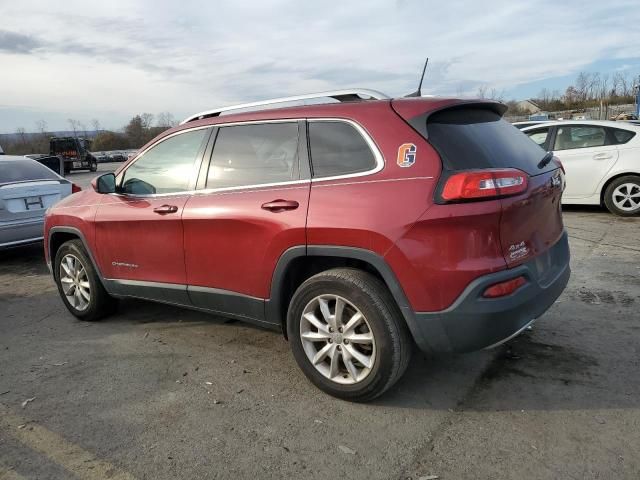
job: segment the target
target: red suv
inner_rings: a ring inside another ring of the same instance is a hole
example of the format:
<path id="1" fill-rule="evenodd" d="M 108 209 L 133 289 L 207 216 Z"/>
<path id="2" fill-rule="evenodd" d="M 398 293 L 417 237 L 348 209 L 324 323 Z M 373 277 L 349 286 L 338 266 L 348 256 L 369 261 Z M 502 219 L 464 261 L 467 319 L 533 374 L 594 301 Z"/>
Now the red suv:
<path id="1" fill-rule="evenodd" d="M 284 108 L 263 109 L 270 101 L 200 113 L 154 139 L 117 171 L 97 177 L 91 189 L 69 196 L 47 212 L 45 231 L 45 253 L 63 301 L 73 316 L 93 321 L 112 311 L 116 298 L 134 297 L 188 307 L 279 329 L 289 338 L 295 359 L 309 380 L 329 394 L 351 400 L 368 401 L 391 387 L 406 369 L 414 343 L 424 352 L 467 352 L 496 345 L 516 335 L 552 305 L 566 286 L 570 275 L 568 243 L 559 206 L 565 178 L 560 163 L 501 118 L 506 107 L 498 102 L 435 98 L 390 98 L 368 89 L 319 94 L 334 99 L 327 103 Z"/>

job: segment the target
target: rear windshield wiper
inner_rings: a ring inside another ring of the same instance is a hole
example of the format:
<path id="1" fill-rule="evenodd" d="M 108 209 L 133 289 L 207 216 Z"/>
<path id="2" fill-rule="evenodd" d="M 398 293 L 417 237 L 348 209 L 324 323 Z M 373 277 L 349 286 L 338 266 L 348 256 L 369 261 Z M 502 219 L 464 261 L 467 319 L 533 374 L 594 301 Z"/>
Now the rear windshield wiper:
<path id="1" fill-rule="evenodd" d="M 553 153 L 554 152 L 550 151 L 545 154 L 545 155 L 540 161 L 537 166 L 540 170 L 541 169 L 547 166 L 553 157 Z"/>

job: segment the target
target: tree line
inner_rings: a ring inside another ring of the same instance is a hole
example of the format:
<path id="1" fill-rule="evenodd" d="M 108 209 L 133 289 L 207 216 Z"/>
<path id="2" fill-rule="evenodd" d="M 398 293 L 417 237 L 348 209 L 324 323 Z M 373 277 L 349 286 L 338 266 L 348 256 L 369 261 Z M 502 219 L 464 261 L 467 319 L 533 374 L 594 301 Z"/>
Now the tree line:
<path id="1" fill-rule="evenodd" d="M 573 83 L 563 91 L 557 89 L 551 90 L 544 87 L 536 97 L 530 99 L 544 111 L 552 111 L 581 110 L 602 105 L 622 105 L 635 103 L 636 90 L 638 83 L 638 76 L 624 71 L 620 71 L 612 73 L 586 72 L 580 72 Z M 506 100 L 503 92 L 499 92 L 495 89 L 490 89 L 486 86 L 481 86 L 476 93 L 479 98 L 490 98 L 502 101 L 509 106 L 508 115 L 525 115 L 530 112 L 518 109 L 518 100 Z"/>
<path id="2" fill-rule="evenodd" d="M 176 120 L 170 112 L 164 112 L 157 115 L 146 113 L 136 115 L 119 131 L 108 130 L 102 129 L 98 119 L 92 120 L 89 130 L 84 122 L 73 119 L 67 119 L 73 136 L 87 138 L 93 137 L 91 150 L 96 151 L 102 151 L 138 149 L 160 133 L 176 125 Z M 19 126 L 15 135 L 2 137 L 1 145 L 6 154 L 20 155 L 44 153 L 49 154 L 49 141 L 54 134 L 48 130 L 47 124 L 43 119 L 36 123 L 36 133 L 27 133 L 25 128 Z"/>

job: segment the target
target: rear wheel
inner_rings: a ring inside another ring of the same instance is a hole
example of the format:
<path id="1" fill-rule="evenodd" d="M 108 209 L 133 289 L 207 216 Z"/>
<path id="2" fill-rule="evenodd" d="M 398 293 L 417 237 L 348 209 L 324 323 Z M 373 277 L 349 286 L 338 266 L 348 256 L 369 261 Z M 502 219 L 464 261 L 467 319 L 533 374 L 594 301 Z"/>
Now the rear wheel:
<path id="1" fill-rule="evenodd" d="M 331 270 L 315 275 L 303 283 L 296 291 L 289 307 L 287 329 L 294 356 L 299 366 L 312 383 L 328 394 L 351 401 L 365 401 L 372 400 L 386 391 L 400 378 L 406 369 L 411 353 L 412 343 L 406 327 L 392 297 L 382 282 L 373 275 L 360 270 L 344 268 Z"/>
<path id="2" fill-rule="evenodd" d="M 96 161 L 92 161 L 90 164 L 90 171 L 92 172 L 96 172 L 98 167 Z"/>
<path id="3" fill-rule="evenodd" d="M 640 214 L 640 176 L 628 175 L 616 179 L 609 184 L 604 195 L 604 201 L 607 208 L 611 213 L 622 216 L 631 216 Z"/>
<path id="4" fill-rule="evenodd" d="M 54 264 L 54 276 L 59 292 L 64 304 L 72 314 L 80 319 L 90 321 L 97 320 L 113 312 L 117 301 L 106 292 L 81 241 L 77 240 L 71 240 L 64 243 L 56 252 Z"/>

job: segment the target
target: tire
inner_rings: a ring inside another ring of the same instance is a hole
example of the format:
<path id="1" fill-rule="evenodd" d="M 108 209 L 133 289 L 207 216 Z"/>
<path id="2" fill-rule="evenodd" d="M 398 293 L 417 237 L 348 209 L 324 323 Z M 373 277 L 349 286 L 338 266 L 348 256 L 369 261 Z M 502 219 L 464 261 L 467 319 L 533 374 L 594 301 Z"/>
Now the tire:
<path id="1" fill-rule="evenodd" d="M 326 271 L 313 276 L 300 285 L 290 302 L 287 319 L 287 330 L 294 358 L 307 378 L 321 390 L 335 397 L 351 401 L 362 402 L 369 401 L 384 393 L 404 374 L 410 358 L 413 343 L 397 305 L 386 287 L 378 278 L 364 271 L 350 268 L 340 268 Z M 332 328 L 323 310 L 335 317 L 338 301 L 342 305 L 343 321 L 336 322 L 336 328 Z M 315 366 L 312 359 L 323 355 L 322 350 L 329 352 Z M 362 315 L 355 327 L 348 320 L 354 320 L 358 312 Z M 307 319 L 311 313 L 315 323 L 318 319 L 322 329 Z M 333 369 L 332 356 L 336 358 L 337 366 Z"/>
<path id="2" fill-rule="evenodd" d="M 82 320 L 89 321 L 98 320 L 112 313 L 115 309 L 117 301 L 106 292 L 84 247 L 80 240 L 70 240 L 63 244 L 56 253 L 53 267 L 54 277 L 61 297 L 66 307 L 73 315 Z M 64 290 L 74 292 L 68 297 Z M 79 272 L 79 275 L 69 275 L 75 272 Z M 64 261 L 66 268 L 61 265 Z M 75 276 L 77 283 L 72 280 Z M 88 294 L 88 298 L 83 293 Z"/>
<path id="3" fill-rule="evenodd" d="M 610 212 L 616 215 L 623 216 L 632 216 L 640 214 L 640 176 L 632 175 L 627 175 L 613 180 L 607 187 L 604 196 L 604 201 L 605 205 Z M 627 195 L 639 195 L 630 197 Z"/>
<path id="4" fill-rule="evenodd" d="M 96 172 L 98 168 L 97 163 L 98 162 L 91 162 L 90 165 L 90 172 Z"/>

